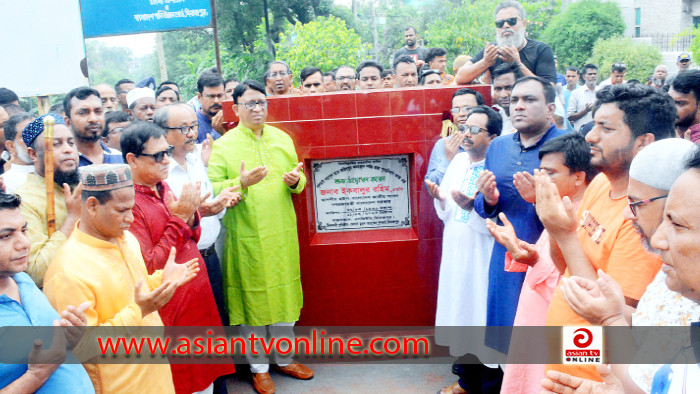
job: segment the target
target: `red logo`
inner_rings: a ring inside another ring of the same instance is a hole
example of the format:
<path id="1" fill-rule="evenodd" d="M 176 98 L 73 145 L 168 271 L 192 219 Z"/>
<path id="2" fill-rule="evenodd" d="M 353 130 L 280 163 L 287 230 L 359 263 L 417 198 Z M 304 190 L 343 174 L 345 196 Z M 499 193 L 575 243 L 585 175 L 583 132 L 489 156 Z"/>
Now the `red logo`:
<path id="1" fill-rule="evenodd" d="M 575 329 L 574 334 L 576 334 L 573 339 L 573 343 L 580 348 L 586 348 L 592 343 L 593 339 L 593 335 L 590 330 L 584 328 L 580 328 L 576 330 Z"/>

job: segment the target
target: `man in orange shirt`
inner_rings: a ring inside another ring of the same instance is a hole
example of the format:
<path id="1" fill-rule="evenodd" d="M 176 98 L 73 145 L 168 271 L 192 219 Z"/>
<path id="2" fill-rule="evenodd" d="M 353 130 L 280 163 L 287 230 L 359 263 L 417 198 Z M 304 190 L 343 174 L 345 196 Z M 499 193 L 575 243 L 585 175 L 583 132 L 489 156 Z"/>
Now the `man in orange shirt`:
<path id="1" fill-rule="evenodd" d="M 653 88 L 638 84 L 626 84 L 600 89 L 594 109 L 594 128 L 585 136 L 591 147 L 591 164 L 602 172 L 590 184 L 585 194 L 577 215 L 568 198 L 560 199 L 555 187 L 545 182 L 538 182 L 536 205 L 538 216 L 549 233 L 552 241 L 552 259 L 562 259 L 567 267 L 566 276 L 574 275 L 596 280 L 598 268 L 607 273 L 621 285 L 630 313 L 661 266 L 660 257 L 646 251 L 637 232 L 630 221 L 623 218 L 623 212 L 628 205 L 627 190 L 630 163 L 637 153 L 656 140 L 672 137 L 676 116 L 675 106 L 669 96 Z M 547 326 L 584 326 L 589 324 L 569 307 L 563 296 L 560 283 L 552 298 L 547 317 Z M 572 375 L 600 381 L 600 377 L 593 365 L 549 365 L 547 369 L 555 369 Z"/>

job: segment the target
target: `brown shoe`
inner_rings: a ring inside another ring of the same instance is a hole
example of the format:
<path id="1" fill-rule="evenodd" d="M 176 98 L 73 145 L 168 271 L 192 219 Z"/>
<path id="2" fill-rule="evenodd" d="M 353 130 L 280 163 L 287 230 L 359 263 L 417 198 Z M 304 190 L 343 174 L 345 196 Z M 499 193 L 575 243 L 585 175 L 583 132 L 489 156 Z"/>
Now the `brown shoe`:
<path id="1" fill-rule="evenodd" d="M 313 378 L 314 374 L 313 370 L 301 364 L 297 363 L 293 363 L 283 367 L 277 367 L 279 371 L 285 374 L 301 380 L 307 380 Z"/>
<path id="2" fill-rule="evenodd" d="M 257 393 L 262 394 L 271 394 L 275 393 L 275 386 L 273 381 L 270 375 L 267 371 L 266 373 L 261 373 L 253 374 L 253 384 L 255 389 Z"/>
<path id="3" fill-rule="evenodd" d="M 458 382 L 455 382 L 453 385 L 445 387 L 438 393 L 440 394 L 466 394 L 467 392 L 460 386 Z"/>

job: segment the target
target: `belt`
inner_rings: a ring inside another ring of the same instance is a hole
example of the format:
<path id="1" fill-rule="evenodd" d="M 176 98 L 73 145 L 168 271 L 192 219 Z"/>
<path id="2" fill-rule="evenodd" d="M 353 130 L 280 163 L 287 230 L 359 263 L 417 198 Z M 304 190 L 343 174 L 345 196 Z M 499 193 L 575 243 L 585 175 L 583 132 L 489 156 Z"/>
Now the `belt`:
<path id="1" fill-rule="evenodd" d="M 215 243 L 208 247 L 209 248 L 199 250 L 203 258 L 206 258 L 215 253 Z"/>

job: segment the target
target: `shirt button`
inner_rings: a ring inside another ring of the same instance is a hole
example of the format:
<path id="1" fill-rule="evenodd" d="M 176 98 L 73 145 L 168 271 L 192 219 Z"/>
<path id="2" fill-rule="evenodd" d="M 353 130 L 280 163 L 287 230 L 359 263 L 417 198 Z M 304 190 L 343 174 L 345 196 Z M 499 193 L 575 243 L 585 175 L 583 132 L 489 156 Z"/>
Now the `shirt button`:
<path id="1" fill-rule="evenodd" d="M 521 162 L 517 162 L 517 165 L 521 165 Z"/>

